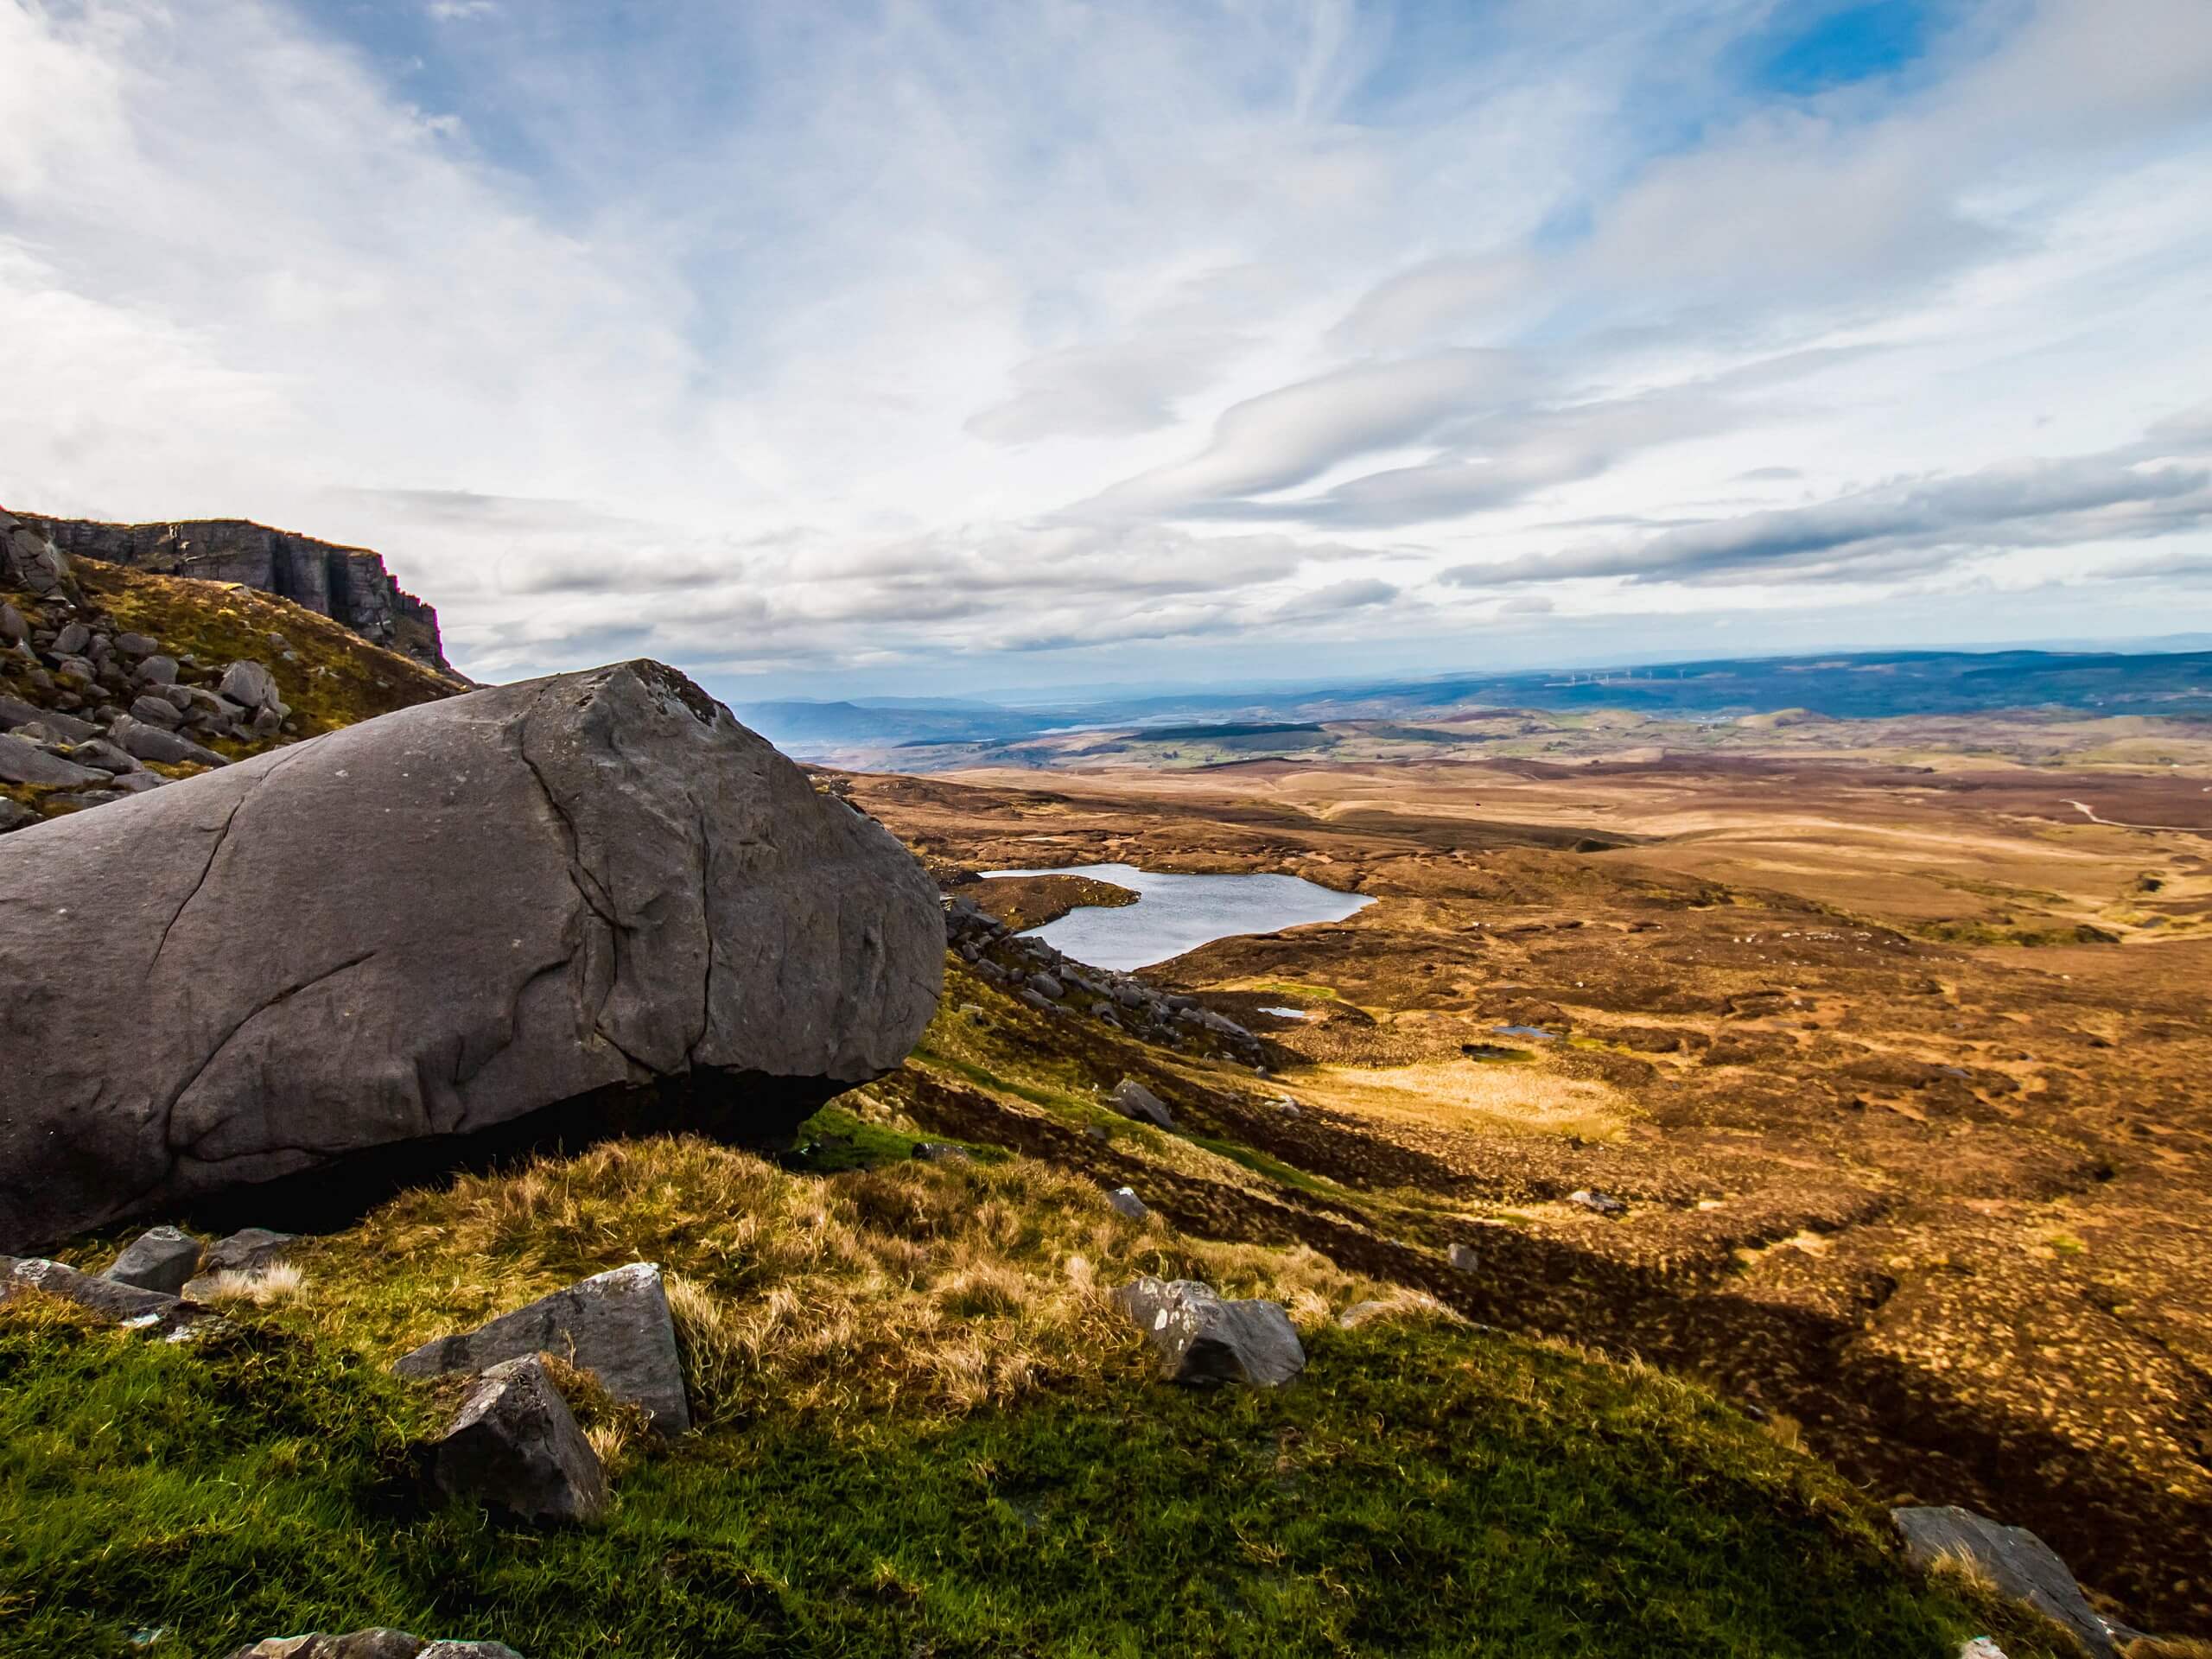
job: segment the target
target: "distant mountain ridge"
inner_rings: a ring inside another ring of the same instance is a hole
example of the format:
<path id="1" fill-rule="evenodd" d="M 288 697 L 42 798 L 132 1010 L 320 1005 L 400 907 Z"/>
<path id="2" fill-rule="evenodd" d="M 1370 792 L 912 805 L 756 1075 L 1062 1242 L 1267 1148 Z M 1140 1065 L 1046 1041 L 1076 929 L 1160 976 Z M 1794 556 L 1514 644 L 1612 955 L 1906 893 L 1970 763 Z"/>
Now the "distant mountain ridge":
<path id="1" fill-rule="evenodd" d="M 873 748 L 1004 744 L 1073 728 L 1135 728 L 1151 734 L 1197 722 L 1300 726 L 1324 720 L 1401 720 L 1480 707 L 1569 714 L 1610 709 L 1678 718 L 1726 720 L 1786 709 L 1827 720 L 1859 720 L 2046 709 L 2094 714 L 2212 719 L 2212 651 L 2140 652 L 2006 650 L 1834 652 L 1797 657 L 1706 659 L 1611 670 L 1542 670 L 1223 692 L 1196 691 L 1045 707 L 1013 707 L 951 700 L 871 698 L 835 702 L 780 701 L 738 705 L 738 715 L 778 743 L 812 758 Z"/>

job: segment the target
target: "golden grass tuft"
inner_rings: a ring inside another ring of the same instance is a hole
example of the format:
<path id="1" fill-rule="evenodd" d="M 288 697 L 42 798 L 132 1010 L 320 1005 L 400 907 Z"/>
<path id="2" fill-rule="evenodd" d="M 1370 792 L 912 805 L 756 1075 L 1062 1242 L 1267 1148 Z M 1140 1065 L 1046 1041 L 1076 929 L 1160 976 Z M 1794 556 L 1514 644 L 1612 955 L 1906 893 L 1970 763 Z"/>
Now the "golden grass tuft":
<path id="1" fill-rule="evenodd" d="M 195 1292 L 195 1299 L 207 1303 L 246 1302 L 263 1308 L 293 1300 L 301 1295 L 308 1281 L 301 1267 L 289 1262 L 277 1262 L 244 1271 L 225 1271 L 215 1274 Z"/>

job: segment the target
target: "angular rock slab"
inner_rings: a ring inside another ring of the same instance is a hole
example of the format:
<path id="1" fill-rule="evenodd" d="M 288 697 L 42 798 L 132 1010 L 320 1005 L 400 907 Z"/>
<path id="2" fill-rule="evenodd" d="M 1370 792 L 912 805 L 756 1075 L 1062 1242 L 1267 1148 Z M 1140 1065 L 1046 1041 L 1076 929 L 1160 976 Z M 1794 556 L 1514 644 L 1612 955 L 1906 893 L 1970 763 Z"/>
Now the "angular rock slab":
<path id="1" fill-rule="evenodd" d="M 899 1065 L 933 1012 L 942 977 L 944 922 L 933 882 L 889 833 L 808 778 L 672 669 L 636 662 L 427 702 L 0 840 L 0 1250 L 33 1249 L 99 1224 L 338 1164 L 375 1173 L 383 1190 L 451 1166 L 468 1147 L 514 1150 L 557 1135 L 571 1146 L 626 1128 L 694 1128 L 732 1140 L 782 1138 L 826 1098 Z"/>
<path id="2" fill-rule="evenodd" d="M 639 1262 L 601 1274 L 550 1294 L 468 1332 L 435 1338 L 403 1357 L 393 1367 L 401 1376 L 422 1377 L 449 1373 L 488 1371 L 504 1362 L 549 1351 L 594 1373 L 612 1395 L 646 1409 L 656 1432 L 677 1436 L 689 1430 L 690 1417 L 672 1320 L 658 1265 Z"/>
<path id="3" fill-rule="evenodd" d="M 198 1271 L 203 1250 L 200 1241 L 174 1227 L 160 1226 L 148 1230 L 125 1248 L 101 1276 L 117 1284 L 176 1295 Z"/>
<path id="4" fill-rule="evenodd" d="M 44 1292 L 124 1323 L 144 1319 L 159 1319 L 180 1307 L 178 1296 L 89 1274 L 50 1260 L 0 1256 L 0 1303 L 27 1290 Z"/>
<path id="5" fill-rule="evenodd" d="M 1158 1096 L 1135 1079 L 1124 1077 L 1115 1088 L 1109 1098 L 1111 1107 L 1124 1116 L 1150 1122 L 1161 1128 L 1171 1129 L 1176 1128 L 1172 1112 Z"/>
<path id="6" fill-rule="evenodd" d="M 1261 1387 L 1281 1386 L 1294 1378 L 1306 1364 L 1302 1346 L 1284 1309 L 1275 1302 L 1255 1300 L 1224 1300 L 1205 1284 L 1190 1281 L 1166 1281 L 1147 1275 L 1112 1293 L 1116 1306 L 1137 1325 L 1160 1359 L 1161 1375 L 1166 1380 L 1200 1386 L 1235 1381 Z"/>
<path id="7" fill-rule="evenodd" d="M 1932 1506 L 1893 1509 L 1891 1516 L 1904 1541 L 1909 1559 L 1924 1569 L 1945 1556 L 1960 1559 L 1980 1569 L 2002 1592 L 2028 1605 L 2074 1633 L 2095 1655 L 2113 1655 L 2119 1651 L 2108 1625 L 2092 1608 L 2065 1562 L 2031 1530 L 2005 1525 L 1961 1506 Z"/>
<path id="8" fill-rule="evenodd" d="M 597 1517 L 605 1509 L 606 1490 L 602 1467 L 537 1354 L 495 1365 L 483 1374 L 446 1433 L 430 1450 L 429 1466 L 432 1482 L 448 1497 L 471 1499 L 531 1522 L 582 1522 Z"/>

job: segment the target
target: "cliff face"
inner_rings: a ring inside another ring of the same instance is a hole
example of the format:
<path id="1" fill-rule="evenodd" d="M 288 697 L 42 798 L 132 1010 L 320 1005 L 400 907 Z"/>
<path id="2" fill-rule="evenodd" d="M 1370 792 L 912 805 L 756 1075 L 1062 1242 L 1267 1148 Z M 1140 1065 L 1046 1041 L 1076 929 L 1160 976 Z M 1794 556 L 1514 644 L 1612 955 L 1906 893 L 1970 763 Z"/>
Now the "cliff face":
<path id="1" fill-rule="evenodd" d="M 61 519 L 19 513 L 22 522 L 50 537 L 63 552 L 163 574 L 244 585 L 287 599 L 340 622 L 370 639 L 448 674 L 435 607 L 401 590 L 378 554 L 368 550 L 340 546 L 247 521 L 219 520 L 125 524 Z"/>

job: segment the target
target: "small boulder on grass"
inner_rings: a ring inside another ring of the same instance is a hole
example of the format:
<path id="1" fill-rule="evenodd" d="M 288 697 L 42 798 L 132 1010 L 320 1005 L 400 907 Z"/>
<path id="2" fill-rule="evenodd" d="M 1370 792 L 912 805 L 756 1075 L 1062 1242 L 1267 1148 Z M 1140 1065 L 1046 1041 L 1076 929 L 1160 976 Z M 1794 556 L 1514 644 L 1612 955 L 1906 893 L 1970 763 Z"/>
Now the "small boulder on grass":
<path id="1" fill-rule="evenodd" d="M 197 1272 L 203 1251 L 200 1241 L 174 1227 L 158 1226 L 146 1231 L 127 1246 L 101 1276 L 115 1283 L 173 1294 L 180 1294 Z"/>
<path id="2" fill-rule="evenodd" d="M 425 1377 L 455 1372 L 480 1372 L 510 1359 L 549 1351 L 594 1373 L 613 1398 L 644 1408 L 658 1433 L 680 1436 L 690 1425 L 672 1317 L 658 1265 L 638 1262 L 593 1276 L 510 1313 L 474 1331 L 436 1338 L 398 1359 L 393 1369 L 404 1376 Z"/>
<path id="3" fill-rule="evenodd" d="M 1107 1202 L 1116 1212 L 1132 1220 L 1141 1221 L 1149 1216 L 1150 1211 L 1131 1187 L 1125 1185 L 1108 1192 Z"/>
<path id="4" fill-rule="evenodd" d="M 1232 1382 L 1262 1387 L 1280 1386 L 1294 1379 L 1306 1364 L 1302 1346 L 1282 1306 L 1262 1300 L 1224 1300 L 1207 1285 L 1193 1281 L 1165 1281 L 1148 1274 L 1112 1293 L 1115 1304 L 1138 1327 L 1160 1361 L 1160 1375 L 1166 1380 L 1198 1386 Z"/>
<path id="5" fill-rule="evenodd" d="M 532 1355 L 497 1364 L 482 1375 L 446 1433 L 429 1451 L 429 1467 L 432 1481 L 446 1496 L 471 1499 L 532 1523 L 580 1522 L 594 1519 L 605 1510 L 606 1491 L 603 1468 L 539 1357 Z"/>
<path id="6" fill-rule="evenodd" d="M 426 1642 L 408 1633 L 386 1628 L 376 1628 L 340 1635 L 311 1634 L 269 1639 L 237 1649 L 229 1659 L 522 1659 L 514 1650 L 498 1642 Z"/>
<path id="7" fill-rule="evenodd" d="M 1150 1122 L 1161 1128 L 1173 1129 L 1175 1126 L 1174 1120 L 1167 1106 L 1158 1096 L 1135 1079 L 1125 1077 L 1116 1086 L 1109 1097 L 1109 1103 L 1115 1110 L 1128 1117 Z"/>

